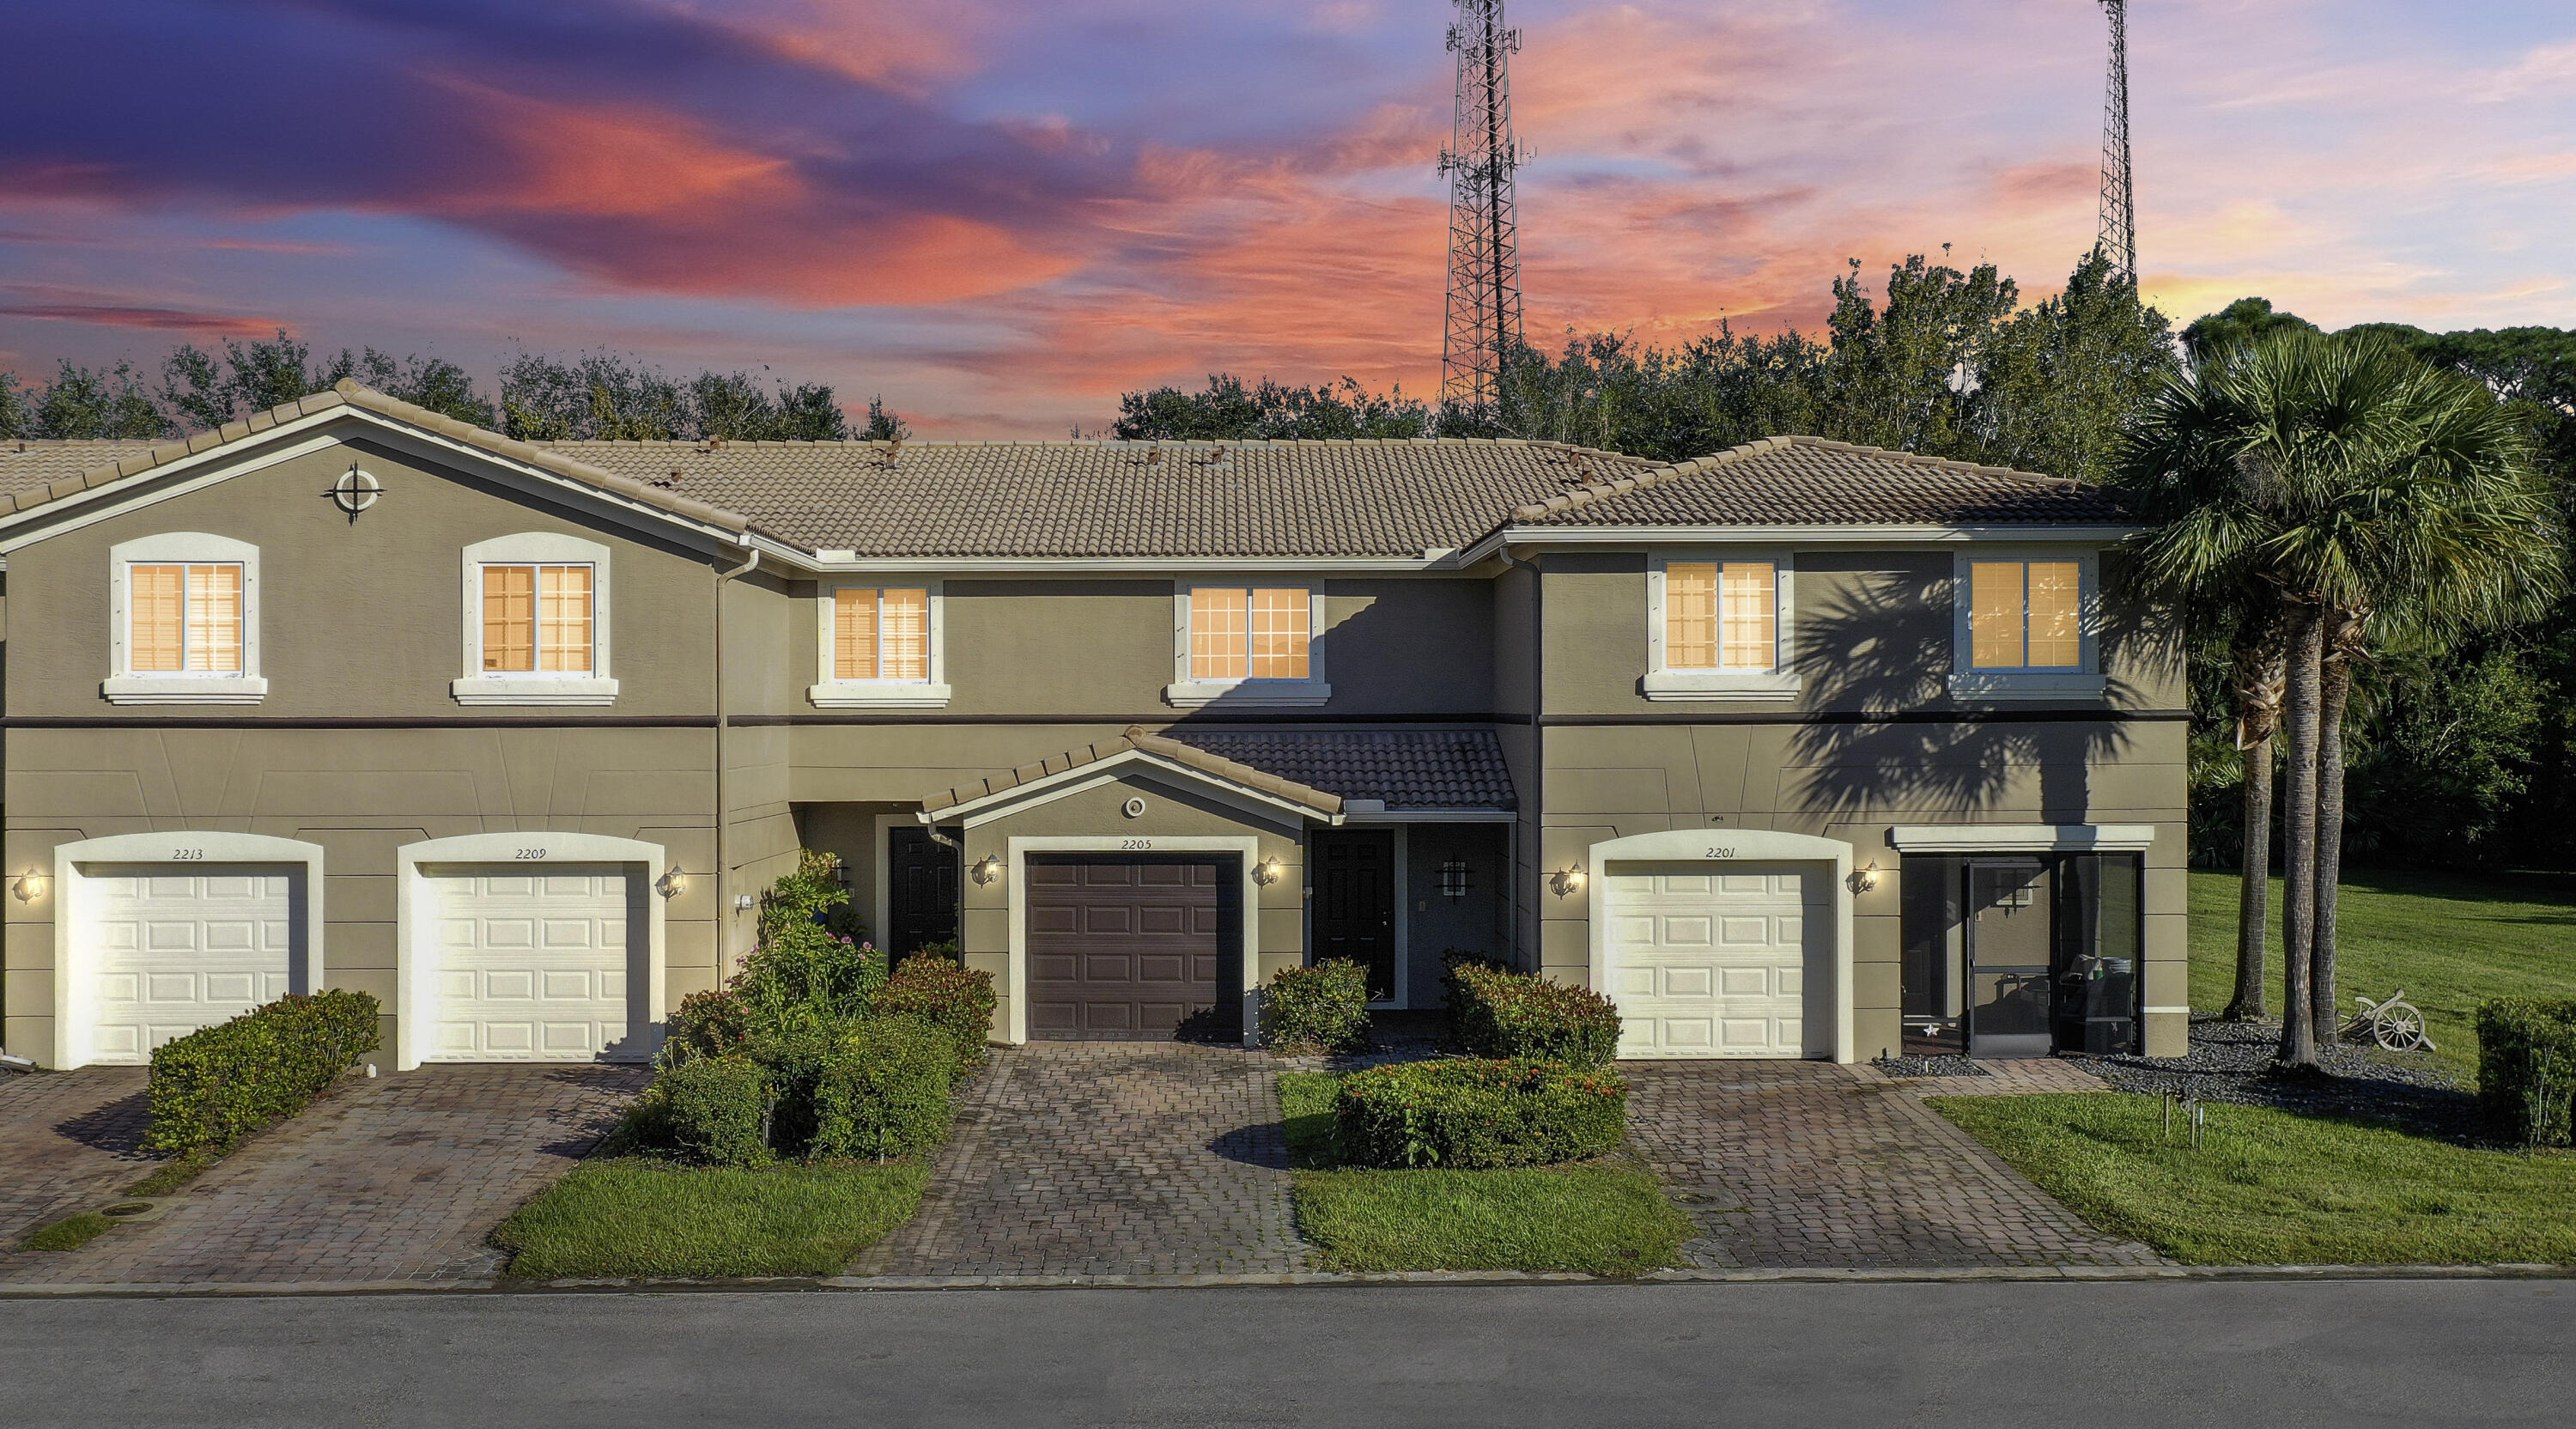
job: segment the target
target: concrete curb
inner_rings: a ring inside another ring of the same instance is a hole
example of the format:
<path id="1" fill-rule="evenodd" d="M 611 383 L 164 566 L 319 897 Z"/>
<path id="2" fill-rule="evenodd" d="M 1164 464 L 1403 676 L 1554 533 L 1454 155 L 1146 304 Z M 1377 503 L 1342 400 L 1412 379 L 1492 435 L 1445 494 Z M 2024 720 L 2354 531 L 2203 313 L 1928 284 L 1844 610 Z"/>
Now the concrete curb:
<path id="1" fill-rule="evenodd" d="M 759 1277 L 738 1279 L 657 1278 L 524 1281 L 481 1279 L 432 1282 L 384 1281 L 225 1282 L 43 1285 L 0 1283 L 0 1299 L 129 1298 L 238 1298 L 420 1294 L 739 1293 L 1082 1289 L 1268 1288 L 1298 1287 L 1762 1284 L 2199 1282 L 2543 1280 L 2576 1279 L 2576 1265 L 2511 1263 L 2467 1266 L 2073 1266 L 1665 1270 L 1627 1279 L 1574 1272 L 1468 1271 L 1165 1275 Z"/>

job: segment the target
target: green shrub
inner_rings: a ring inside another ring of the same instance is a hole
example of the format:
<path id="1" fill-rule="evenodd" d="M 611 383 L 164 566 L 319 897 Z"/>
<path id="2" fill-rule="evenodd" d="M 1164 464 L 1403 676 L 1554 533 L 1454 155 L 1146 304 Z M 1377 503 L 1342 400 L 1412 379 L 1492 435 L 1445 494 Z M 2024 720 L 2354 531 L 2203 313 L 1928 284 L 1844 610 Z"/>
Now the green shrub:
<path id="1" fill-rule="evenodd" d="M 1508 972 L 1509 964 L 1488 954 L 1454 947 L 1443 951 L 1440 958 L 1442 968 L 1443 1010 L 1448 1032 L 1453 1041 L 1463 1041 L 1463 1013 L 1468 1004 L 1468 996 L 1460 981 L 1462 971 L 1473 968 Z"/>
<path id="2" fill-rule="evenodd" d="M 753 1167 L 767 1162 L 771 1100 L 766 1071 L 756 1063 L 740 1057 L 716 1057 L 688 1062 L 660 1074 L 647 1096 L 659 1103 L 657 1117 L 675 1150 L 707 1164 L 728 1167 Z"/>
<path id="3" fill-rule="evenodd" d="M 841 1057 L 849 1037 L 865 1023 L 806 1021 L 757 1028 L 735 1055 L 762 1070 L 769 1104 L 768 1144 L 778 1155 L 798 1156 L 813 1136 L 817 1114 L 814 1096 L 826 1071 Z"/>
<path id="4" fill-rule="evenodd" d="M 961 1073 L 981 1064 L 997 1000 L 991 975 L 942 958 L 917 954 L 905 960 L 875 996 L 874 1005 L 878 1015 L 908 1013 L 927 1019 L 947 1033 L 956 1049 L 956 1064 Z"/>
<path id="5" fill-rule="evenodd" d="M 309 995 L 292 995 L 215 1026 L 204 1028 L 161 1045 L 152 1055 L 148 1098 L 150 1122 L 143 1144 L 148 1151 L 175 1154 L 206 1148 L 222 1151 L 257 1129 L 294 1115 L 365 1054 L 379 1048 L 379 1003 L 369 994 L 331 990 Z"/>
<path id="6" fill-rule="evenodd" d="M 1614 1004 L 1599 993 L 1540 977 L 1476 964 L 1459 964 L 1451 969 L 1454 1026 L 1462 1048 L 1474 1056 L 1502 1059 L 1561 1062 L 1580 1068 L 1604 1068 L 1615 1058 L 1621 1023 Z"/>
<path id="7" fill-rule="evenodd" d="M 2476 1019 L 2479 1048 L 2479 1097 L 2491 1134 L 2501 1140 L 2532 1146 L 2559 1147 L 2571 1145 L 2571 1131 L 2576 1131 L 2576 999 L 2497 998 L 2481 1004 Z"/>
<path id="8" fill-rule="evenodd" d="M 1346 1051 L 1368 1046 L 1370 1038 L 1366 968 L 1351 959 L 1328 959 L 1312 966 L 1284 969 L 1263 989 L 1258 1022 L 1263 1047 L 1279 1052 Z"/>
<path id="9" fill-rule="evenodd" d="M 814 1099 L 817 1123 L 807 1151 L 812 1160 L 897 1157 L 934 1146 L 946 1137 L 950 1122 L 950 1092 L 958 1067 L 954 1039 L 939 1025 L 911 1013 L 881 1017 L 851 1034 L 819 1080 Z"/>
<path id="10" fill-rule="evenodd" d="M 1627 1084 L 1614 1074 L 1551 1063 L 1472 1059 L 1454 1059 L 1389 1065 L 1356 1072 L 1342 1079 L 1334 1104 L 1340 1149 L 1346 1164 L 1387 1168 L 1483 1169 L 1556 1163 L 1601 1155 L 1618 1148 L 1624 1136 Z"/>
<path id="11" fill-rule="evenodd" d="M 695 992 L 686 997 L 667 1018 L 658 1065 L 669 1067 L 687 1061 L 736 1053 L 750 1035 L 751 1008 L 729 989 Z"/>

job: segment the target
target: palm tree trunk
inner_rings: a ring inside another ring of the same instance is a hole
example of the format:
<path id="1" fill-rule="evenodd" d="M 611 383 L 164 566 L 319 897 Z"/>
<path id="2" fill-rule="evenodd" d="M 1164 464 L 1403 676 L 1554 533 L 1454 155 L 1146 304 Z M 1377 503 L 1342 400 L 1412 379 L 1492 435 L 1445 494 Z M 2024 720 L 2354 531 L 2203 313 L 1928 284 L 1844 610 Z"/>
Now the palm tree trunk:
<path id="1" fill-rule="evenodd" d="M 2244 748 L 2244 844 L 2241 866 L 2239 930 L 2235 989 L 2223 1015 L 2230 1020 L 2258 1020 L 2267 1016 L 2265 979 L 2268 930 L 2268 886 L 2274 795 L 2274 740 L 2268 733 Z"/>
<path id="2" fill-rule="evenodd" d="M 2332 619 L 2334 634 L 2325 643 L 2332 651 L 2323 658 L 2320 682 L 2317 809 L 2315 818 L 2314 921 L 2312 932 L 2311 1002 L 2318 1037 L 2329 1044 L 2338 1040 L 2341 1019 L 2336 1006 L 2337 906 L 2345 783 L 2342 725 L 2354 674 L 2354 655 L 2349 646 L 2359 617 L 2339 610 Z"/>
<path id="3" fill-rule="evenodd" d="M 2284 859 L 2285 1013 L 2279 1060 L 2294 1069 L 2319 1067 L 2311 983 L 2316 886 L 2318 764 L 2323 624 L 2319 607 L 2302 601 L 2290 609 L 2284 723 L 2289 745 L 2289 765 L 2284 792 Z"/>

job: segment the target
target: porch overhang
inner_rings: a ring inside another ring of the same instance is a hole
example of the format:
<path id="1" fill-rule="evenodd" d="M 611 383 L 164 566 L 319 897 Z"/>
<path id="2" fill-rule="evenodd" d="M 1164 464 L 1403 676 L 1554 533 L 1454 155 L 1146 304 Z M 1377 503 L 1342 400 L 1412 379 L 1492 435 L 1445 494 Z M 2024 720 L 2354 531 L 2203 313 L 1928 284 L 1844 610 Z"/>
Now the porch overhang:
<path id="1" fill-rule="evenodd" d="M 980 824 L 1013 811 L 1042 804 L 1132 769 L 1151 769 L 1166 779 L 1203 789 L 1230 802 L 1247 803 L 1306 822 L 1338 827 L 1347 816 L 1343 798 L 1131 725 L 1118 740 L 1086 746 L 972 785 L 956 787 L 924 800 L 917 817 L 925 825 Z"/>

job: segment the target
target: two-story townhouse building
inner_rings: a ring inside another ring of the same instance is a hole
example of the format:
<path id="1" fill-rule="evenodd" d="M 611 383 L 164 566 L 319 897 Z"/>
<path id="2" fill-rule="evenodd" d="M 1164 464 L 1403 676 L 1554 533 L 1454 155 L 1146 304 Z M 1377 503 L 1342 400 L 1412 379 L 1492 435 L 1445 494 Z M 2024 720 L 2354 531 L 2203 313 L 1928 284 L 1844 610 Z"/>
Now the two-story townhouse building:
<path id="1" fill-rule="evenodd" d="M 1444 953 L 1490 956 L 1603 990 L 1621 1006 L 1628 1056 L 1867 1057 L 1942 1038 L 1991 1056 L 2184 1041 L 2184 702 L 2173 632 L 2123 591 L 2115 546 L 2131 522 L 2104 492 L 2049 478 L 1789 437 L 1670 466 L 1561 445 L 1499 441 L 1307 442 L 522 443 L 348 385 L 187 442 L 0 444 L 0 559 L 5 559 L 5 1003 L 7 1050 L 56 1067 L 144 1059 L 157 1042 L 295 989 L 347 986 L 383 1000 L 394 1063 L 647 1056 L 666 1010 L 746 952 L 759 891 L 806 846 L 838 853 L 862 914 L 899 953 L 948 940 L 998 981 L 997 1040 L 1247 1033 L 1263 979 L 1304 959 L 1356 957 L 1383 1007 L 1436 1006 Z"/>

